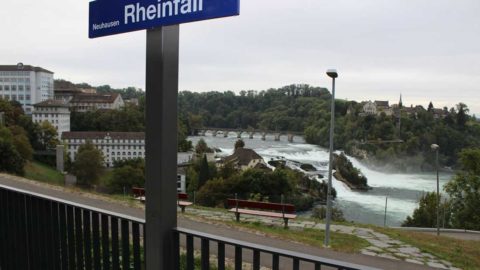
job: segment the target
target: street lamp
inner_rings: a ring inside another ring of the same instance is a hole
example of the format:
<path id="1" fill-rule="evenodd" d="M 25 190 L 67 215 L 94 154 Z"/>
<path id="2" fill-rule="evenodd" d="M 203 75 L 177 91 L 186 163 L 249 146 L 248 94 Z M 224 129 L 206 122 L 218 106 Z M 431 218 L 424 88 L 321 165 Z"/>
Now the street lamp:
<path id="1" fill-rule="evenodd" d="M 438 163 L 439 147 L 440 149 L 439 145 L 435 144 L 432 144 L 431 147 L 432 150 L 436 152 L 436 167 L 437 185 L 437 206 L 436 204 L 437 212 L 437 236 L 441 235 L 440 234 L 440 203 L 439 184 L 439 165 Z"/>
<path id="2" fill-rule="evenodd" d="M 338 76 L 337 70 L 333 69 L 329 69 L 326 73 L 332 80 L 332 87 L 331 110 L 330 134 L 329 153 L 329 169 L 328 180 L 327 203 L 326 220 L 325 239 L 324 244 L 327 248 L 329 246 L 330 230 L 331 217 L 332 209 L 332 201 L 331 194 L 332 186 L 333 152 L 334 123 L 335 109 L 335 80 Z"/>

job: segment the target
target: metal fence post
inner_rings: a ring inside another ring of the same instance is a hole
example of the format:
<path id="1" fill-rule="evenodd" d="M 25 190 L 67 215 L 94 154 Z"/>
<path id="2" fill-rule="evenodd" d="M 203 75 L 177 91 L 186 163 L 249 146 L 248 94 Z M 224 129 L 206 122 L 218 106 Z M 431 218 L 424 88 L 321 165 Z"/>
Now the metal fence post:
<path id="1" fill-rule="evenodd" d="M 173 269 L 179 269 L 174 254 L 175 239 L 173 230 L 177 224 L 176 210 L 177 190 L 177 109 L 179 50 L 179 25 L 174 25 L 147 30 L 146 90 L 146 215 L 146 227 L 148 234 L 146 238 L 146 270 Z"/>

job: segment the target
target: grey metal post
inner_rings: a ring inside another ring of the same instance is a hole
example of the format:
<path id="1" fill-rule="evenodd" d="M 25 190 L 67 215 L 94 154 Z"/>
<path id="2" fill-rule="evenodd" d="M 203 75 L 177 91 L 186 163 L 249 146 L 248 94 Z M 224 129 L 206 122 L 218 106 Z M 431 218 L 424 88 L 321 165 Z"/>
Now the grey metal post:
<path id="1" fill-rule="evenodd" d="M 388 200 L 388 196 L 386 196 L 385 204 L 385 208 L 384 221 L 384 227 L 386 227 L 387 215 L 387 210 Z"/>
<path id="2" fill-rule="evenodd" d="M 332 184 L 332 180 L 333 158 L 333 148 L 334 150 L 333 144 L 334 130 L 335 108 L 335 78 L 333 78 L 332 85 L 332 90 L 331 113 L 330 133 L 329 164 L 328 184 L 327 199 L 326 223 L 325 239 L 324 244 L 327 248 L 329 246 L 331 215 L 332 209 L 332 200 L 331 196 Z"/>
<path id="3" fill-rule="evenodd" d="M 146 71 L 146 266 L 146 270 L 173 269 L 178 269 L 174 246 L 174 237 L 173 230 L 177 225 L 176 201 L 177 193 L 176 187 L 177 171 L 177 106 L 178 84 L 179 46 L 179 25 L 161 27 L 147 30 Z"/>
<path id="4" fill-rule="evenodd" d="M 441 235 L 440 234 L 440 203 L 439 184 L 439 165 L 438 160 L 439 150 L 437 147 L 436 152 L 436 167 L 437 185 L 437 236 Z"/>
<path id="5" fill-rule="evenodd" d="M 5 125 L 5 124 L 4 121 L 5 123 L 4 117 L 5 113 L 4 112 L 0 112 L 0 127 Z"/>

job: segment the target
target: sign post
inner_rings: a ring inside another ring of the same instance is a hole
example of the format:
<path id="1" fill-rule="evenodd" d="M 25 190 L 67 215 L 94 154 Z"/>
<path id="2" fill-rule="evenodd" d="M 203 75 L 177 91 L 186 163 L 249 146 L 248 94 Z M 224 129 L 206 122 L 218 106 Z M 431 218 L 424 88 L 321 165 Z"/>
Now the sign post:
<path id="1" fill-rule="evenodd" d="M 179 24 L 223 17 L 239 15 L 240 0 L 98 0 L 90 2 L 89 10 L 89 37 L 93 38 L 140 30 L 147 30 L 146 61 L 146 215 L 146 270 L 171 269 L 178 269 L 178 239 L 174 239 L 173 229 L 177 226 L 176 184 L 177 162 L 177 107 L 178 85 L 179 55 Z"/>

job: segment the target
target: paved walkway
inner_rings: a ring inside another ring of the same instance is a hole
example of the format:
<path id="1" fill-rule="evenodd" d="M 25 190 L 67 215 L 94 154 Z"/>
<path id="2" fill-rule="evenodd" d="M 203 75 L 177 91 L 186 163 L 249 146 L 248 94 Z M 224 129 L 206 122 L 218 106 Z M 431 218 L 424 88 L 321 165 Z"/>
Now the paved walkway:
<path id="1" fill-rule="evenodd" d="M 313 247 L 269 237 L 256 233 L 246 232 L 215 221 L 233 220 L 233 215 L 224 212 L 210 211 L 187 208 L 187 213 L 191 213 L 212 222 L 200 222 L 179 214 L 178 225 L 181 227 L 249 242 L 303 253 L 338 260 L 384 269 L 399 270 L 446 269 L 457 269 L 450 266 L 448 262 L 436 260 L 434 256 L 424 253 L 413 247 L 389 238 L 385 235 L 377 233 L 372 230 L 354 227 L 333 225 L 331 230 L 360 236 L 372 244 L 360 254 L 350 254 L 333 251 L 328 249 Z M 51 186 L 17 177 L 0 174 L 0 184 L 30 191 L 78 203 L 140 218 L 144 218 L 144 210 L 128 203 L 122 203 L 100 196 L 55 186 Z M 310 228 L 323 229 L 323 224 L 306 221 L 291 221 L 289 226 L 293 229 Z M 267 224 L 282 226 L 281 221 L 265 218 L 249 217 L 248 220 L 262 222 Z"/>
<path id="2" fill-rule="evenodd" d="M 331 225 L 331 230 L 340 233 L 353 235 L 364 239 L 370 243 L 371 245 L 361 251 L 362 254 L 375 257 L 379 257 L 397 261 L 403 261 L 420 265 L 424 265 L 441 269 L 450 269 L 454 270 L 459 269 L 452 266 L 450 262 L 438 259 L 431 254 L 421 251 L 417 248 L 397 240 L 392 239 L 388 236 L 384 234 L 376 232 L 372 229 L 340 225 Z M 233 214 L 228 213 L 227 216 L 224 212 L 190 208 L 187 212 L 206 219 L 216 221 L 233 221 Z M 283 227 L 283 220 L 271 218 L 242 215 L 241 221 L 262 223 L 271 226 Z M 325 224 L 311 221 L 294 220 L 290 220 L 289 225 L 290 229 L 300 229 L 309 228 L 325 230 Z"/>

